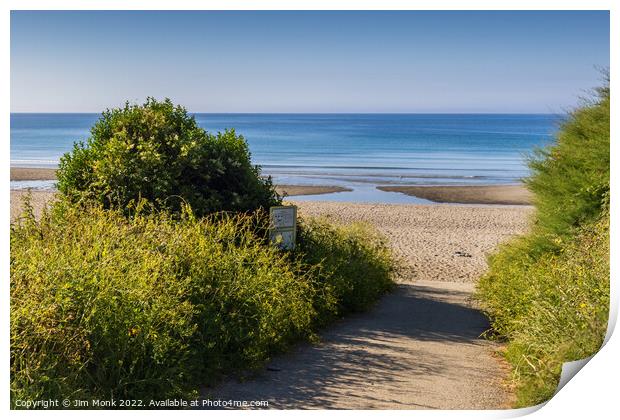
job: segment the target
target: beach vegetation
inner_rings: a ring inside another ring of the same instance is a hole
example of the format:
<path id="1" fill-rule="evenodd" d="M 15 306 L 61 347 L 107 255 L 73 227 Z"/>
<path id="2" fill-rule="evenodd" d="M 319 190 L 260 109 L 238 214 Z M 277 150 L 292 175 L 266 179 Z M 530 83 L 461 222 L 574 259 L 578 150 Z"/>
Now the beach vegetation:
<path id="1" fill-rule="evenodd" d="M 477 296 L 491 319 L 494 333 L 507 340 L 505 355 L 511 365 L 517 392 L 517 406 L 524 407 L 539 404 L 551 398 L 556 390 L 563 363 L 588 357 L 596 353 L 602 344 L 606 333 L 609 310 L 609 286 L 610 272 L 609 251 L 610 98 L 608 85 L 597 91 L 596 97 L 574 111 L 560 128 L 554 145 L 536 152 L 530 162 L 533 175 L 525 181 L 535 197 L 536 209 L 530 233 L 505 244 L 490 259 L 490 269 L 478 285 Z"/>
<path id="2" fill-rule="evenodd" d="M 556 134 L 556 142 L 552 146 L 536 150 L 529 162 L 532 175 L 525 180 L 527 186 L 534 194 L 534 203 L 536 207 L 535 234 L 539 240 L 540 251 L 558 248 L 558 240 L 574 236 L 575 229 L 598 219 L 609 203 L 610 179 L 610 99 L 608 86 L 597 90 L 597 96 L 572 113 Z"/>
<path id="3" fill-rule="evenodd" d="M 318 326 L 323 326 L 334 319 L 350 313 L 365 311 L 375 302 L 377 298 L 392 288 L 393 284 L 392 278 L 398 265 L 385 238 L 377 232 L 375 228 L 365 223 L 355 223 L 344 225 L 332 224 L 324 218 L 301 219 L 298 236 L 299 240 L 298 253 L 309 267 L 320 267 L 314 272 L 313 279 L 317 284 L 316 290 L 321 290 L 314 301 L 314 308 L 317 312 Z"/>
<path id="4" fill-rule="evenodd" d="M 299 226 L 300 245 L 295 251 L 283 251 L 270 244 L 265 229 L 256 228 L 266 219 L 261 214 L 223 213 L 198 218 L 189 205 L 183 205 L 176 214 L 158 208 L 158 204 L 141 200 L 125 209 L 110 208 L 93 200 L 79 205 L 62 196 L 37 219 L 26 201 L 24 215 L 11 225 L 10 287 L 11 305 L 11 398 L 14 408 L 16 400 L 79 399 L 94 400 L 189 398 L 197 397 L 201 386 L 210 386 L 225 376 L 242 377 L 264 365 L 271 357 L 301 340 L 312 339 L 320 327 L 349 312 L 364 310 L 392 285 L 393 260 L 385 241 L 367 225 L 332 226 L 324 221 L 302 220 Z"/>
<path id="5" fill-rule="evenodd" d="M 157 208 L 178 213 L 185 203 L 189 204 L 196 215 L 200 216 L 219 211 L 249 212 L 279 204 L 280 200 L 270 177 L 261 176 L 260 168 L 252 164 L 247 141 L 232 129 L 212 134 L 198 126 L 195 119 L 182 106 L 176 106 L 168 99 L 161 101 L 149 97 L 143 105 L 126 103 L 124 107 L 106 110 L 93 126 L 86 142 L 76 142 L 72 151 L 61 157 L 57 174 L 59 191 L 74 202 L 95 201 L 107 208 L 125 209 L 128 204 L 146 198 Z"/>

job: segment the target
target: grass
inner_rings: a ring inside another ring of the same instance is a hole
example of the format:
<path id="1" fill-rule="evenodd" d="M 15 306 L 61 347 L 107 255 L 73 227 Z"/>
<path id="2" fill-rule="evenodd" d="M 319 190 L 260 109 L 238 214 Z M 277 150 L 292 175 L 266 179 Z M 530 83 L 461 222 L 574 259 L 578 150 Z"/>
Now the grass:
<path id="1" fill-rule="evenodd" d="M 320 324 L 324 325 L 333 319 L 354 312 L 366 311 L 375 301 L 377 297 L 391 289 L 393 285 L 391 274 L 396 270 L 396 262 L 386 241 L 376 230 L 369 225 L 361 223 L 355 223 L 347 225 L 335 225 L 322 218 L 304 220 L 301 225 L 299 238 L 300 245 L 298 251 L 305 263 L 312 267 L 318 267 L 313 276 L 316 290 L 321 291 L 314 302 Z"/>
<path id="2" fill-rule="evenodd" d="M 102 399 L 121 398 L 134 399 L 195 398 L 200 386 L 217 382 L 224 375 L 239 375 L 262 366 L 273 355 L 286 350 L 293 343 L 313 337 L 318 328 L 343 314 L 368 308 L 391 284 L 393 261 L 386 244 L 366 226 L 334 227 L 320 221 L 307 221 L 300 230 L 300 248 L 292 253 L 282 252 L 268 244 L 261 215 L 195 217 L 187 207 L 180 217 L 137 208 L 128 219 L 125 213 L 92 205 L 76 206 L 61 200 L 37 221 L 27 205 L 25 215 L 11 227 L 11 400 L 62 398 Z"/>
<path id="3" fill-rule="evenodd" d="M 503 246 L 490 260 L 490 269 L 478 284 L 477 297 L 491 318 L 494 331 L 508 341 L 505 356 L 511 364 L 517 392 L 517 406 L 522 407 L 539 404 L 551 398 L 555 392 L 563 363 L 591 356 L 600 348 L 606 332 L 609 307 L 609 158 L 609 88 L 598 90 L 598 97 L 573 113 L 560 129 L 555 146 L 536 152 L 530 163 L 532 175 L 526 182 L 535 197 L 536 211 L 530 233 Z"/>
<path id="4" fill-rule="evenodd" d="M 493 259 L 491 272 L 482 279 L 479 288 L 486 307 L 492 316 L 494 330 L 509 340 L 505 356 L 513 368 L 513 377 L 517 385 L 517 404 L 521 407 L 533 405 L 546 401 L 554 395 L 563 362 L 581 359 L 593 355 L 600 347 L 606 332 L 609 307 L 609 215 L 604 215 L 601 219 L 582 228 L 574 237 L 562 243 L 559 250 L 533 259 L 525 250 L 529 245 L 526 237 L 503 248 Z"/>

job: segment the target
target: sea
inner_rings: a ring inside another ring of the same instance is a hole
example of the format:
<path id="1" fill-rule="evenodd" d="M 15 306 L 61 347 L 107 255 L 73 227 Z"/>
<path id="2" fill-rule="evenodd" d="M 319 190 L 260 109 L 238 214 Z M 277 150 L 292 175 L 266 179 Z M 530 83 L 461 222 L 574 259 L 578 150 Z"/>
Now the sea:
<path id="1" fill-rule="evenodd" d="M 272 176 L 276 184 L 313 185 L 334 185 L 348 188 L 352 191 L 313 196 L 298 196 L 296 200 L 313 200 L 402 203 L 422 203 L 428 201 L 399 193 L 379 191 L 376 187 L 382 185 L 481 185 L 516 184 L 528 176 L 527 157 L 536 149 L 554 142 L 554 134 L 566 116 L 554 114 L 210 114 L 193 114 L 198 124 L 211 133 L 233 128 L 247 140 L 254 163 L 261 166 L 263 174 Z M 10 137 L 11 141 L 10 156 L 12 167 L 56 167 L 61 156 L 71 150 L 74 142 L 87 140 L 91 127 L 100 114 L 73 114 L 13 113 L 11 117 Z M 42 181 L 11 181 L 11 188 L 53 189 L 55 183 Z"/>

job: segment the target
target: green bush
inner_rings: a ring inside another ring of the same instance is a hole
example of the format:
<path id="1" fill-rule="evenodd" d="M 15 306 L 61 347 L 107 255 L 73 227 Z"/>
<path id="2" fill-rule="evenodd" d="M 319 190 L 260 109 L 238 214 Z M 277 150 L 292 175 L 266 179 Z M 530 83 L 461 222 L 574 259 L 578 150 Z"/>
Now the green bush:
<path id="1" fill-rule="evenodd" d="M 537 210 L 535 227 L 537 236 L 541 239 L 543 247 L 554 247 L 556 236 L 572 235 L 572 229 L 599 218 L 603 207 L 608 200 L 610 185 L 610 93 L 608 88 L 599 89 L 599 96 L 593 101 L 574 111 L 566 122 L 560 127 L 555 144 L 545 149 L 538 150 L 530 161 L 531 175 L 526 181 L 529 188 L 534 194 L 534 202 Z"/>
<path id="2" fill-rule="evenodd" d="M 194 396 L 199 386 L 212 383 L 225 374 L 238 374 L 259 367 L 272 355 L 287 348 L 293 342 L 313 336 L 318 326 L 347 311 L 365 308 L 387 288 L 391 271 L 387 249 L 377 236 L 359 228 L 337 227 L 311 222 L 303 234 L 308 244 L 296 252 L 283 252 L 270 245 L 259 233 L 262 216 L 216 216 L 197 218 L 187 208 L 175 217 L 167 212 L 150 209 L 142 202 L 126 211 L 105 209 L 100 205 L 74 205 L 62 199 L 37 221 L 29 211 L 11 227 L 11 398 L 38 400 L 56 398 L 110 399 L 115 398 L 143 399 Z"/>
<path id="3" fill-rule="evenodd" d="M 506 246 L 493 258 L 491 271 L 478 285 L 486 309 L 492 316 L 494 330 L 509 340 L 505 356 L 513 367 L 513 376 L 517 384 L 517 406 L 529 406 L 541 403 L 552 397 L 557 386 L 563 363 L 591 356 L 600 348 L 606 332 L 609 309 L 609 214 L 596 221 L 585 226 L 571 239 L 560 244 L 558 251 L 546 253 L 540 258 L 532 258 L 523 248 L 527 243 L 527 238 Z"/>
<path id="4" fill-rule="evenodd" d="M 91 135 L 86 144 L 81 142 L 74 144 L 73 151 L 62 156 L 57 174 L 59 191 L 74 201 L 93 200 L 102 204 L 107 208 L 114 206 L 124 208 L 131 202 L 144 198 L 156 204 L 157 208 L 161 208 L 179 212 L 183 203 L 189 203 L 197 217 L 219 211 L 252 211 L 261 207 L 267 208 L 280 202 L 270 178 L 261 178 L 259 168 L 251 164 L 248 147 L 243 137 L 230 130 L 215 135 L 205 132 L 182 107 L 174 106 L 170 100 L 159 102 L 149 97 L 142 106 L 125 104 L 124 108 L 107 110 L 91 129 Z"/>
<path id="5" fill-rule="evenodd" d="M 609 307 L 609 146 L 609 88 L 602 88 L 596 100 L 575 111 L 563 125 L 557 136 L 557 144 L 537 154 L 531 163 L 533 174 L 526 182 L 535 195 L 536 210 L 531 233 L 502 246 L 490 260 L 490 269 L 478 284 L 477 296 L 491 318 L 494 331 L 509 341 L 505 354 L 512 365 L 515 382 L 517 386 L 518 406 L 530 406 L 544 402 L 553 396 L 564 362 L 588 357 L 599 349 L 606 331 Z"/>
<path id="6" fill-rule="evenodd" d="M 304 262 L 320 268 L 313 277 L 317 290 L 322 291 L 315 301 L 315 306 L 321 323 L 325 323 L 335 318 L 351 312 L 365 311 L 381 295 L 388 291 L 393 285 L 392 277 L 396 264 L 389 247 L 383 238 L 371 226 L 359 223 L 348 225 L 333 225 L 322 219 L 311 219 L 300 223 L 299 244 L 298 250 Z"/>
<path id="7" fill-rule="evenodd" d="M 214 379 L 220 372 L 257 367 L 272 352 L 283 348 L 291 341 L 307 335 L 313 315 L 311 280 L 302 274 L 298 264 L 290 261 L 273 247 L 264 246 L 254 235 L 254 220 L 239 216 L 216 221 L 196 219 L 186 213 L 181 220 L 173 221 L 164 213 L 148 216 L 136 214 L 129 220 L 120 213 L 95 207 L 81 209 L 61 203 L 38 223 L 31 216 L 13 226 L 11 234 L 11 293 L 12 391 L 15 397 L 40 399 L 64 396 L 81 396 L 89 398 L 162 398 L 181 395 L 201 380 Z"/>

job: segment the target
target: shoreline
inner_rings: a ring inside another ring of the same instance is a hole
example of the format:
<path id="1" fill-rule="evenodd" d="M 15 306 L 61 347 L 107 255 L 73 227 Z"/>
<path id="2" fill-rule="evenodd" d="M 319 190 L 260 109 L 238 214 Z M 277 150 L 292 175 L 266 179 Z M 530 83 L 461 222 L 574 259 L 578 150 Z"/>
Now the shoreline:
<path id="1" fill-rule="evenodd" d="M 291 196 L 314 195 L 318 195 L 342 192 L 353 191 L 349 188 L 339 186 L 321 185 L 296 185 L 282 184 L 276 186 L 276 191 L 281 195 L 285 197 Z M 56 174 L 56 169 L 50 168 L 37 168 L 15 167 L 10 167 L 10 181 L 52 181 L 57 179 Z M 11 191 L 20 191 L 21 189 L 14 189 Z"/>
<path id="2" fill-rule="evenodd" d="M 377 185 L 377 190 L 381 191 L 398 193 L 429 200 L 435 203 L 456 204 L 516 205 L 532 205 L 532 194 L 522 185 L 485 185 L 481 186 L 467 185 L 444 186 L 426 185 Z M 293 198 L 297 196 L 320 195 L 354 191 L 350 188 L 337 185 L 300 185 L 282 184 L 276 186 L 276 191 L 285 198 Z M 56 179 L 56 169 L 50 168 L 40 168 L 10 167 L 10 181 L 51 181 Z M 18 188 L 11 191 L 27 190 Z M 54 191 L 45 191 L 50 194 Z"/>
<path id="3" fill-rule="evenodd" d="M 344 192 L 352 191 L 352 189 L 344 187 L 338 186 L 309 185 L 295 185 L 281 184 L 276 186 L 276 191 L 285 198 L 293 196 L 312 195 L 320 195 L 333 193 Z"/>

